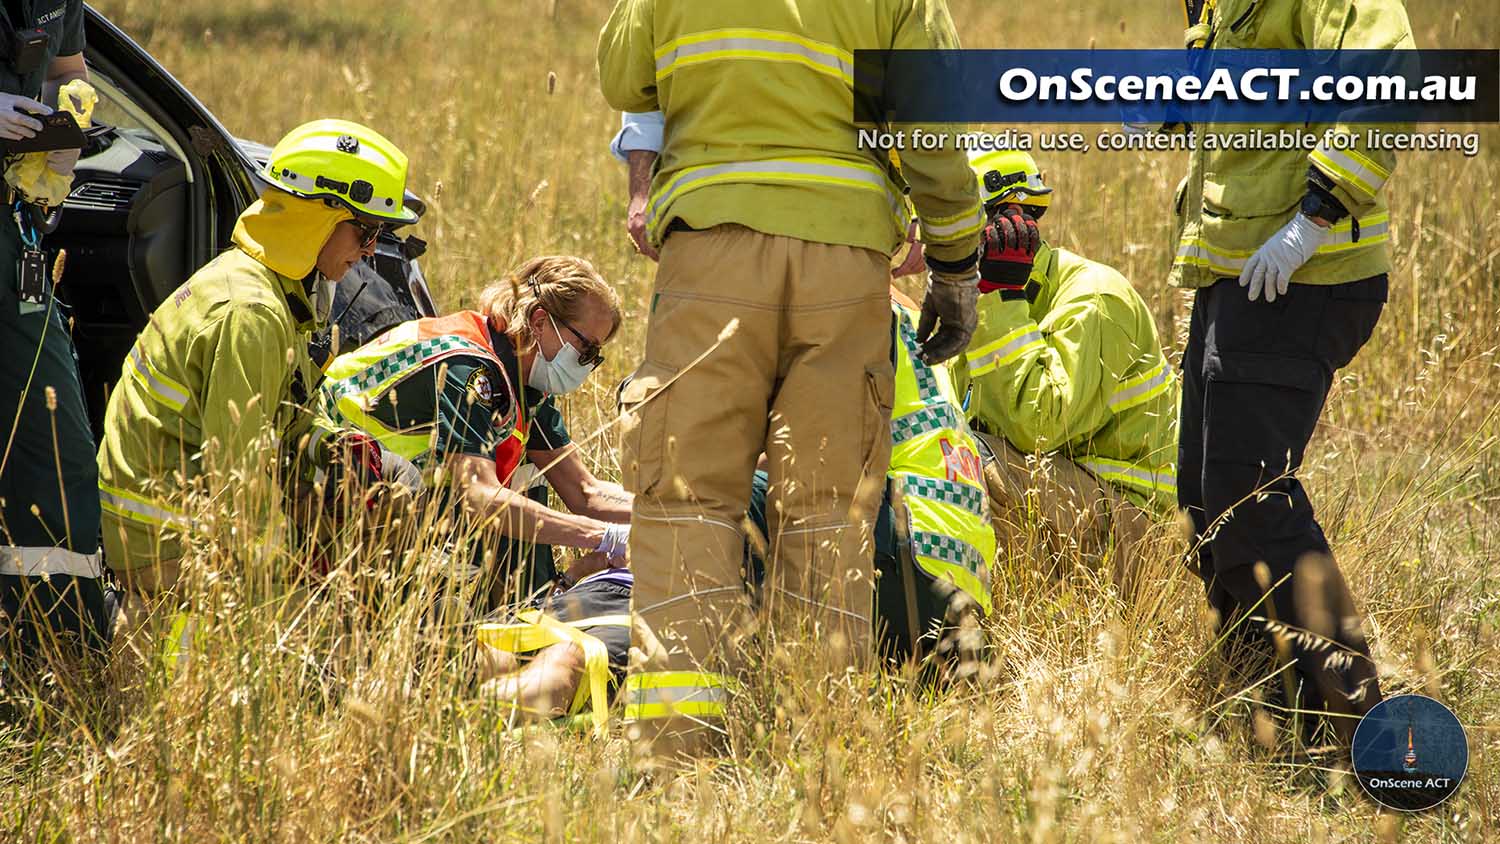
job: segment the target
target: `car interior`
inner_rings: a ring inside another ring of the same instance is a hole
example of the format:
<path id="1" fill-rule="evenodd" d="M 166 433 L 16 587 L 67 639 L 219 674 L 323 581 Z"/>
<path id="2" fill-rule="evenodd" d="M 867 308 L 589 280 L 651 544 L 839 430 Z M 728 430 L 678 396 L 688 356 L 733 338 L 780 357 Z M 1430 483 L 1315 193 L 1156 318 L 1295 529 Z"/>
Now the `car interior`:
<path id="1" fill-rule="evenodd" d="M 82 382 L 98 435 L 108 387 L 119 377 L 119 367 L 152 307 L 190 274 L 189 238 L 193 220 L 191 197 L 193 178 L 186 154 L 172 134 L 141 105 L 124 94 L 107 70 L 91 67 L 91 81 L 100 96 L 70 191 L 55 229 L 44 241 L 49 251 L 66 250 L 66 260 L 58 294 L 71 307 Z"/>

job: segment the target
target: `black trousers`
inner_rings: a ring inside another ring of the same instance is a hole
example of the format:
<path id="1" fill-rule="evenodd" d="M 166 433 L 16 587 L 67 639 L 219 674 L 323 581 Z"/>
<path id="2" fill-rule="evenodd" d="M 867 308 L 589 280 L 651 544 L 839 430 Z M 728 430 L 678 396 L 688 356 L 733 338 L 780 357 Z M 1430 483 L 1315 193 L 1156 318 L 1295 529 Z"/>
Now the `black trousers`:
<path id="1" fill-rule="evenodd" d="M 100 578 L 54 575 L 46 578 L 0 574 L 0 658 L 25 675 L 37 668 L 46 668 L 48 659 L 56 657 L 71 661 L 87 657 L 102 657 L 106 653 L 118 605 L 118 593 L 106 587 Z M 7 681 L 0 671 L 0 686 Z"/>
<path id="2" fill-rule="evenodd" d="M 1281 665 L 1294 658 L 1303 708 L 1359 717 L 1381 699 L 1376 673 L 1354 604 L 1306 493 L 1296 476 L 1337 370 L 1347 365 L 1371 336 L 1387 298 L 1388 278 L 1384 275 L 1330 287 L 1296 284 L 1273 303 L 1251 301 L 1235 279 L 1223 279 L 1196 292 L 1184 362 L 1178 475 L 1179 504 L 1192 518 L 1199 574 L 1222 625 L 1235 625 L 1232 640 L 1256 645 L 1263 654 L 1268 644 Z M 1329 718 L 1336 732 L 1347 740 L 1355 725 L 1355 717 Z M 1266 583 L 1255 574 L 1259 562 L 1266 564 Z"/>
<path id="3" fill-rule="evenodd" d="M 100 509 L 94 441 L 85 404 L 73 340 L 60 303 L 54 300 L 50 308 L 23 314 L 19 300 L 17 263 L 22 244 L 8 208 L 0 212 L 0 559 L 16 556 L 25 565 L 31 558 L 55 548 L 83 555 L 97 554 L 100 546 Z M 91 653 L 99 651 L 108 637 L 110 619 L 105 610 L 106 591 L 100 578 L 57 573 L 48 578 L 18 575 L 15 568 L 0 576 L 0 650 L 10 662 L 39 653 L 56 638 L 67 652 L 75 642 Z"/>

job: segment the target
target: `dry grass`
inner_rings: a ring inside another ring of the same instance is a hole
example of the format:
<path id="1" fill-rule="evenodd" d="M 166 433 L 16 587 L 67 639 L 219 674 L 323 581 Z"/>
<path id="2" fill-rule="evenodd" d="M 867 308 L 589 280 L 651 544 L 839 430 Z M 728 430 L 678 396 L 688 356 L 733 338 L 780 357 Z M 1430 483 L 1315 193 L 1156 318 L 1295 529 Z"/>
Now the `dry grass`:
<path id="1" fill-rule="evenodd" d="M 375 601 L 401 579 L 428 588 L 419 560 L 348 560 L 318 603 L 287 601 L 284 576 L 293 555 L 249 550 L 262 527 L 225 520 L 195 562 L 205 651 L 174 684 L 155 666 L 100 715 L 69 707 L 42 711 L 40 729 L 0 733 L 0 840 L 572 840 L 1239 841 L 1480 841 L 1500 838 L 1495 712 L 1499 710 L 1500 423 L 1500 319 L 1497 131 L 1486 127 L 1482 155 L 1408 154 L 1391 186 L 1396 264 L 1391 301 L 1376 336 L 1336 388 L 1303 473 L 1353 588 L 1370 618 L 1377 657 L 1388 687 L 1420 689 L 1453 705 L 1469 728 L 1473 759 L 1465 788 L 1442 810 L 1414 818 L 1378 813 L 1343 777 L 1287 765 L 1256 741 L 1244 707 L 1219 680 L 1199 588 L 1164 540 L 1142 595 L 1126 603 L 1088 575 L 1059 584 L 1010 559 L 996 569 L 996 677 L 982 688 L 924 692 L 900 674 L 809 680 L 795 671 L 797 641 L 786 641 L 738 704 L 733 754 L 677 779 L 642 780 L 632 774 L 624 743 L 545 729 L 507 734 L 496 711 L 474 701 L 445 625 L 420 625 L 420 602 Z M 379 126 L 412 156 L 415 188 L 432 201 L 419 233 L 435 245 L 424 266 L 446 306 L 463 306 L 499 270 L 530 254 L 565 250 L 590 257 L 620 288 L 632 318 L 643 315 L 653 267 L 632 254 L 623 231 L 624 175 L 603 149 L 616 121 L 597 92 L 592 54 L 604 0 L 525 0 L 383 4 L 278 0 L 111 0 L 99 6 L 140 40 L 238 134 L 270 142 L 301 120 L 338 114 Z M 1187 302 L 1163 284 L 1171 250 L 1168 208 L 1182 156 L 1090 153 L 1042 160 L 1063 204 L 1046 219 L 1053 241 L 1117 265 L 1149 299 L 1167 337 L 1182 337 Z M 1180 24 L 1169 4 L 1099 2 L 1039 10 L 955 0 L 952 9 L 968 46 L 1171 46 Z M 1446 0 L 1411 8 L 1422 46 L 1488 47 L 1500 33 L 1488 1 Z M 643 320 L 630 318 L 603 375 L 566 409 L 579 432 L 606 422 L 610 388 L 641 348 Z M 612 432 L 588 448 L 601 472 L 614 472 Z"/>

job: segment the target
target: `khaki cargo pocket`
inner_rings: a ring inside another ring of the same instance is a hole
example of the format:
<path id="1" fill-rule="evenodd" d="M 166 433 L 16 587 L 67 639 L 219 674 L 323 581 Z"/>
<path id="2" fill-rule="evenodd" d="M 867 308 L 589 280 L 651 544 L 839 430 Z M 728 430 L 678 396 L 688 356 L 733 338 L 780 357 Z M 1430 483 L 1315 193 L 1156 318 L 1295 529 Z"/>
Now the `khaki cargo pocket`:
<path id="1" fill-rule="evenodd" d="M 621 432 L 622 453 L 621 458 L 622 485 L 633 494 L 649 494 L 657 487 L 664 473 L 666 417 L 671 397 L 665 388 L 677 373 L 676 369 L 647 361 L 641 366 L 622 387 L 619 395 L 620 409 L 622 415 Z"/>
<path id="2" fill-rule="evenodd" d="M 873 474 L 883 474 L 889 465 L 889 451 L 891 444 L 890 424 L 894 400 L 894 372 L 890 364 L 878 367 L 868 367 L 865 372 L 868 402 L 863 414 L 861 443 L 866 467 Z"/>

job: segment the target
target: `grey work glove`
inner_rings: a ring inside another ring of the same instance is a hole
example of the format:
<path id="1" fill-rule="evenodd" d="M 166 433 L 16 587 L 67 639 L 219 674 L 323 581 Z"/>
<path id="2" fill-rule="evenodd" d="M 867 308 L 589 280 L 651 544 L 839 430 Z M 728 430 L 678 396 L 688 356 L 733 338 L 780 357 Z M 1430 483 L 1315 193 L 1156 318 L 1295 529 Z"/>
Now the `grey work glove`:
<path id="1" fill-rule="evenodd" d="M 917 330 L 917 339 L 921 346 L 921 359 L 931 366 L 951 359 L 965 350 L 977 326 L 977 308 L 979 276 L 976 268 L 972 266 L 965 271 L 948 272 L 932 268 L 929 273 L 929 287 L 922 305 Z"/>
<path id="2" fill-rule="evenodd" d="M 381 447 L 381 468 L 382 480 L 414 494 L 422 489 L 422 475 L 420 470 L 408 459 L 386 448 Z"/>
<path id="3" fill-rule="evenodd" d="M 75 148 L 54 150 L 47 153 L 47 165 L 53 172 L 66 176 L 73 176 L 75 167 L 81 156 L 81 149 Z"/>
<path id="4" fill-rule="evenodd" d="M 1318 225 L 1302 213 L 1296 213 L 1292 220 L 1265 242 L 1249 259 L 1239 278 L 1240 287 L 1248 287 L 1248 300 L 1255 301 L 1264 293 L 1265 301 L 1272 302 L 1279 296 L 1287 294 L 1292 274 L 1314 256 L 1317 249 L 1327 241 L 1331 233 L 1330 229 Z"/>

